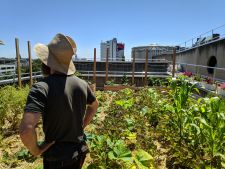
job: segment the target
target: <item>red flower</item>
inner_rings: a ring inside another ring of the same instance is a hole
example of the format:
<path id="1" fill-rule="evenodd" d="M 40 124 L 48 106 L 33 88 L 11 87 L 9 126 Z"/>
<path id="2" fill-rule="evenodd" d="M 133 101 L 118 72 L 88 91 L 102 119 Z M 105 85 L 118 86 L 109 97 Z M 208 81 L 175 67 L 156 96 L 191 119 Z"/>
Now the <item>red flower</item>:
<path id="1" fill-rule="evenodd" d="M 184 74 L 183 75 L 190 77 L 193 75 L 192 72 L 188 72 L 186 71 L 182 73 Z"/>
<path id="2" fill-rule="evenodd" d="M 213 80 L 212 79 L 207 77 L 207 78 L 204 79 L 204 81 L 208 84 L 213 84 Z"/>

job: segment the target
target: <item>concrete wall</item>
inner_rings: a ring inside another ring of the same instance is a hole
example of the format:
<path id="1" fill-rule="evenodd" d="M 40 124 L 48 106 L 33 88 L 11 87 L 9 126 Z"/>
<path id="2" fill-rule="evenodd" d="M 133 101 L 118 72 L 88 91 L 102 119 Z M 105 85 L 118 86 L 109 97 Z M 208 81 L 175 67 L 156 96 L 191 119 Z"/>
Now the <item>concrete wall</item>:
<path id="1" fill-rule="evenodd" d="M 178 53 L 177 54 L 176 61 L 182 63 L 187 63 L 200 65 L 209 66 L 209 61 L 212 56 L 215 56 L 217 63 L 216 67 L 223 68 L 225 68 L 225 39 L 223 39 L 207 44 L 194 48 Z M 213 74 L 208 73 L 208 72 L 207 68 L 197 68 L 192 66 L 188 66 L 184 65 L 185 70 L 194 72 L 195 73 L 199 72 L 201 74 L 208 76 L 213 76 Z M 225 80 L 225 71 L 220 70 L 216 70 L 215 75 L 216 78 Z M 165 55 L 163 56 L 157 56 L 153 58 L 155 58 L 166 59 L 172 61 L 172 55 Z"/>

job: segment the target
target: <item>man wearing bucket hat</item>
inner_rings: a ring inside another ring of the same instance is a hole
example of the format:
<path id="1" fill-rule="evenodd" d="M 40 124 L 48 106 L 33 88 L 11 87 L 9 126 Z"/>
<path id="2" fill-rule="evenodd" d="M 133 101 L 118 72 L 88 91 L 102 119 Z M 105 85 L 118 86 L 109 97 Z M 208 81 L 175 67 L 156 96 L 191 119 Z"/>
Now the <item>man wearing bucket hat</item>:
<path id="1" fill-rule="evenodd" d="M 38 44 L 35 47 L 35 52 L 36 54 L 42 62 L 43 66 L 49 69 L 50 74 L 41 81 L 33 85 L 28 96 L 24 115 L 20 127 L 20 136 L 24 144 L 33 156 L 43 155 L 44 169 L 78 169 L 82 167 L 86 155 L 87 149 L 85 142 L 83 129 L 90 123 L 98 107 L 98 102 L 86 82 L 73 75 L 75 72 L 75 67 L 72 61 L 72 57 L 76 52 L 76 44 L 70 37 L 62 34 L 57 34 L 48 45 Z M 43 129 L 45 136 L 45 141 L 39 146 L 37 142 L 37 134 L 35 129 L 41 116 L 42 116 L 43 125 Z"/>

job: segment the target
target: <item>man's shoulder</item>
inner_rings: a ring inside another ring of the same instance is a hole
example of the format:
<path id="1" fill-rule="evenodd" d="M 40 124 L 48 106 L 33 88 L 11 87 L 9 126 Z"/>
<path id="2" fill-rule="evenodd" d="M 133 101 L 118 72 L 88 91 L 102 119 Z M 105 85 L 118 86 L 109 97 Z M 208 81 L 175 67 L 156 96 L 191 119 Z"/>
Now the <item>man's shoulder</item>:
<path id="1" fill-rule="evenodd" d="M 39 81 L 41 82 L 38 82 L 34 84 L 33 85 L 31 89 L 31 91 L 38 91 L 44 93 L 46 93 L 47 92 L 49 87 L 47 83 L 48 82 L 43 81 Z"/>
<path id="2" fill-rule="evenodd" d="M 76 76 L 71 76 L 71 80 L 72 79 L 78 83 L 80 83 L 84 85 L 87 85 L 87 82 L 84 80 Z"/>
<path id="3" fill-rule="evenodd" d="M 48 88 L 48 85 L 46 81 L 40 81 L 36 83 L 35 82 L 33 86 L 43 88 Z"/>

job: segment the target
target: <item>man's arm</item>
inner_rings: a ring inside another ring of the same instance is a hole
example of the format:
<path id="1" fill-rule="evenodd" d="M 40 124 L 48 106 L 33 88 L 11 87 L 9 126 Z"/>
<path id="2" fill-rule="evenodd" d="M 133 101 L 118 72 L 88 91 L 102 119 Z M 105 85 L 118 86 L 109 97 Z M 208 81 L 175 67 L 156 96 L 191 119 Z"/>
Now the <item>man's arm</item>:
<path id="1" fill-rule="evenodd" d="M 46 144 L 39 146 L 37 142 L 37 134 L 35 129 L 38 122 L 40 118 L 40 113 L 35 113 L 25 112 L 24 115 L 20 125 L 19 133 L 22 141 L 27 148 L 30 152 L 32 155 L 36 156 L 40 155 L 48 149 L 54 142 Z"/>
<path id="2" fill-rule="evenodd" d="M 90 123 L 94 116 L 97 110 L 98 106 L 98 100 L 96 99 L 93 103 L 87 106 L 86 113 L 84 118 L 84 122 L 83 127 L 84 128 Z"/>

